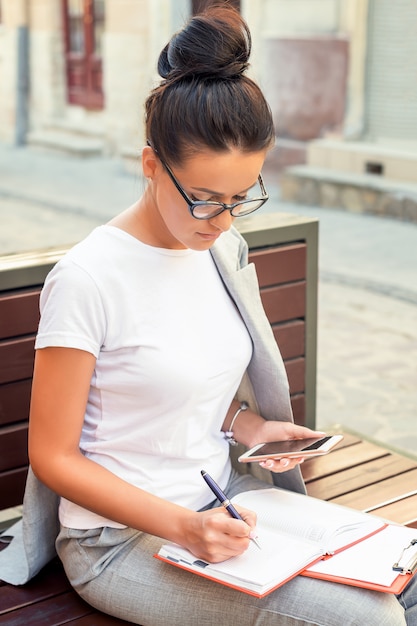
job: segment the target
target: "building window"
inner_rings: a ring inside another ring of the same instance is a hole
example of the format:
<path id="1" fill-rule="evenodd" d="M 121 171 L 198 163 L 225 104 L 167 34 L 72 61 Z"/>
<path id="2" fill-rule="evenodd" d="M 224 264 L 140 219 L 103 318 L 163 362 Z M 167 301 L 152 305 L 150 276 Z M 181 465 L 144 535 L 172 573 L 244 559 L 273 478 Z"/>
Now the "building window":
<path id="1" fill-rule="evenodd" d="M 105 0 L 63 0 L 64 31 L 65 39 L 67 85 L 68 103 L 82 106 L 88 109 L 102 109 L 104 104 L 104 97 L 102 85 L 102 41 L 105 24 Z"/>

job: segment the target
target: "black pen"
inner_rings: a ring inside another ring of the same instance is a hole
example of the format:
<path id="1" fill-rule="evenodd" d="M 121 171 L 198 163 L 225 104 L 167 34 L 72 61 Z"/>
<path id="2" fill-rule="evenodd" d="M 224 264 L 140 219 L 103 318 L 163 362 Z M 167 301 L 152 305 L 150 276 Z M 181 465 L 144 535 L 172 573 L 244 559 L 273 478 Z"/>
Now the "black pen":
<path id="1" fill-rule="evenodd" d="M 227 497 L 218 485 L 214 480 L 205 470 L 201 470 L 201 474 L 204 479 L 209 487 L 216 497 L 233 518 L 244 521 L 241 516 Z M 253 541 L 258 548 L 261 549 L 259 544 L 254 537 L 250 536 L 251 541 Z"/>

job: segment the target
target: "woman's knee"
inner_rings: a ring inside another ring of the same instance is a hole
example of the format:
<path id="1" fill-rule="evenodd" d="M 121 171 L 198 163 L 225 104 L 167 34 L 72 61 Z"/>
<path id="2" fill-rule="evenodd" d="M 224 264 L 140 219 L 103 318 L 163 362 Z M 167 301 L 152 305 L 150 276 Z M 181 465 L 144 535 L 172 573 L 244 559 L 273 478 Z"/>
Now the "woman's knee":
<path id="1" fill-rule="evenodd" d="M 299 576 L 282 587 L 266 603 L 273 601 L 278 612 L 294 619 L 296 624 L 323 626 L 367 626 L 407 626 L 403 608 L 395 596 L 388 594 Z"/>

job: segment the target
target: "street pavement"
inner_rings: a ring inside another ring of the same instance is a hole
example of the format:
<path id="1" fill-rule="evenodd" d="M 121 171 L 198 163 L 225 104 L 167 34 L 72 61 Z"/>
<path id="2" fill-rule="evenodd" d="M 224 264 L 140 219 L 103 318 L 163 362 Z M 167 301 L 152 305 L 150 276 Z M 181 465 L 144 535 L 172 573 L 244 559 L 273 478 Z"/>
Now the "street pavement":
<path id="1" fill-rule="evenodd" d="M 417 459 L 417 225 L 385 218 L 281 202 L 276 174 L 266 169 L 264 178 L 272 199 L 262 209 L 319 218 L 319 270 L 317 427 L 321 429 L 339 426 Z M 120 161 L 109 158 L 78 159 L 22 148 L 8 147 L 0 144 L 0 255 L 75 243 L 95 227 L 134 202 L 144 188 L 139 171 L 136 175 L 127 172 Z"/>

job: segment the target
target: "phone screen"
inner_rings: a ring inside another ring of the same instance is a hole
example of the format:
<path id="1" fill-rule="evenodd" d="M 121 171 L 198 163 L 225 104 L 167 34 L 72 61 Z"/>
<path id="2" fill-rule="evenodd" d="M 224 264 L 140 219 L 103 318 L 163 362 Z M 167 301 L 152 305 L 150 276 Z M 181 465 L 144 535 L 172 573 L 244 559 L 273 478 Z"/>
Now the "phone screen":
<path id="1" fill-rule="evenodd" d="M 297 440 L 292 440 L 276 442 L 270 442 L 265 444 L 259 448 L 247 457 L 264 455 L 267 456 L 276 454 L 295 453 L 300 452 L 300 454 L 306 451 L 315 450 L 319 448 L 332 437 L 331 436 L 328 436 L 317 439 L 318 438 L 312 438 Z"/>

